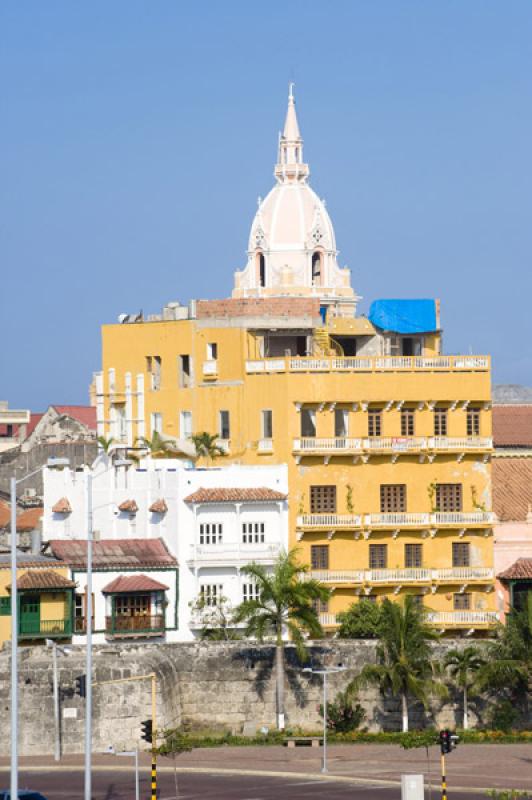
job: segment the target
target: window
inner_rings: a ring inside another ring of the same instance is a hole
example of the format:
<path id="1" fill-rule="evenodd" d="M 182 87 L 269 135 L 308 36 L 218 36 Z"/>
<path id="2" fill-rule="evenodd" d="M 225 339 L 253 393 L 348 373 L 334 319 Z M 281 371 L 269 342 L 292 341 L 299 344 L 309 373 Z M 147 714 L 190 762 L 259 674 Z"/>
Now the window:
<path id="1" fill-rule="evenodd" d="M 261 411 L 262 425 L 262 439 L 273 439 L 273 425 L 272 410 L 266 409 Z"/>
<path id="2" fill-rule="evenodd" d="M 114 608 L 116 616 L 128 616 L 139 617 L 150 616 L 151 610 L 151 598 L 150 594 L 137 594 L 125 595 L 114 595 Z"/>
<path id="3" fill-rule="evenodd" d="M 372 437 L 376 437 L 381 436 L 382 426 L 382 411 L 378 409 L 370 409 L 368 412 L 368 436 Z"/>
<path id="4" fill-rule="evenodd" d="M 258 253 L 258 261 L 259 283 L 259 287 L 265 287 L 266 283 L 266 277 L 265 258 L 263 253 Z"/>
<path id="5" fill-rule="evenodd" d="M 244 602 L 252 600 L 260 600 L 260 588 L 257 584 L 253 583 L 244 583 L 242 586 L 242 597 Z"/>
<path id="6" fill-rule="evenodd" d="M 470 544 L 462 542 L 454 542 L 452 545 L 452 567 L 466 567 L 470 566 Z"/>
<path id="7" fill-rule="evenodd" d="M 408 436 L 415 436 L 415 413 L 413 409 L 401 409 L 401 436 L 405 437 Z"/>
<path id="8" fill-rule="evenodd" d="M 467 408 L 467 436 L 480 436 L 480 408 Z"/>
<path id="9" fill-rule="evenodd" d="M 160 356 L 146 356 L 146 363 L 147 371 L 151 378 L 151 389 L 155 391 L 159 390 L 161 388 L 162 366 L 162 361 Z"/>
<path id="10" fill-rule="evenodd" d="M 11 616 L 11 599 L 8 595 L 8 597 L 0 597 L 0 616 Z"/>
<path id="11" fill-rule="evenodd" d="M 335 437 L 339 437 L 343 438 L 348 436 L 349 414 L 348 410 L 336 409 L 335 408 L 334 415 Z"/>
<path id="12" fill-rule="evenodd" d="M 328 600 L 314 599 L 312 602 L 312 607 L 317 614 L 323 614 L 328 613 L 329 609 L 329 605 Z"/>
<path id="13" fill-rule="evenodd" d="M 446 408 L 436 408 L 434 411 L 434 436 L 447 436 L 447 418 L 448 414 Z"/>
<path id="14" fill-rule="evenodd" d="M 219 434 L 221 439 L 226 440 L 230 439 L 230 416 L 228 410 L 220 410 L 219 415 Z"/>
<path id="15" fill-rule="evenodd" d="M 419 594 L 415 595 L 409 595 L 412 597 L 412 601 L 415 605 L 419 607 L 423 606 L 423 595 Z"/>
<path id="16" fill-rule="evenodd" d="M 183 354 L 178 357 L 179 386 L 182 388 L 187 388 L 192 385 L 191 358 L 189 354 Z"/>
<path id="17" fill-rule="evenodd" d="M 218 355 L 217 344 L 218 343 L 208 343 L 207 346 L 207 360 L 217 360 Z"/>
<path id="18" fill-rule="evenodd" d="M 311 514 L 330 513 L 336 513 L 336 485 L 319 485 L 310 487 L 310 510 Z"/>
<path id="19" fill-rule="evenodd" d="M 218 606 L 223 595 L 223 585 L 219 584 L 202 584 L 200 587 L 200 602 L 206 606 Z"/>
<path id="20" fill-rule="evenodd" d="M 406 512 L 406 485 L 402 484 L 389 484 L 380 486 L 380 499 L 381 513 Z"/>
<path id="21" fill-rule="evenodd" d="M 302 408 L 300 413 L 301 419 L 301 436 L 304 437 L 314 438 L 316 435 L 316 414 L 315 410 Z"/>
<path id="22" fill-rule="evenodd" d="M 192 433 L 192 413 L 189 411 L 181 411 L 180 414 L 180 424 L 179 428 L 180 432 L 180 437 L 183 439 L 187 439 L 191 437 Z"/>
<path id="23" fill-rule="evenodd" d="M 222 542 L 223 532 L 223 527 L 222 523 L 200 523 L 200 545 L 208 545 L 219 544 Z"/>
<path id="24" fill-rule="evenodd" d="M 471 606 L 471 594 L 467 593 L 458 593 L 453 595 L 453 606 L 454 610 L 470 610 Z"/>
<path id="25" fill-rule="evenodd" d="M 321 277 L 321 254 L 318 252 L 314 252 L 312 256 L 312 283 L 314 286 L 318 286 L 322 284 Z"/>
<path id="26" fill-rule="evenodd" d="M 460 512 L 462 509 L 462 484 L 436 484 L 436 509 L 440 512 Z"/>
<path id="27" fill-rule="evenodd" d="M 371 544 L 369 547 L 369 569 L 383 569 L 387 568 L 387 544 Z"/>
<path id="28" fill-rule="evenodd" d="M 405 544 L 404 549 L 404 562 L 406 568 L 422 568 L 422 544 Z"/>
<path id="29" fill-rule="evenodd" d="M 257 544 L 265 542 L 265 522 L 244 522 L 242 525 L 242 544 Z"/>
<path id="30" fill-rule="evenodd" d="M 329 545 L 311 545 L 311 569 L 324 570 L 329 569 Z"/>
<path id="31" fill-rule="evenodd" d="M 152 434 L 157 433 L 162 434 L 162 414 L 159 412 L 153 412 L 151 415 L 151 424 Z"/>
<path id="32" fill-rule="evenodd" d="M 76 593 L 74 596 L 74 628 L 75 632 L 82 633 L 86 632 L 87 604 L 87 594 Z M 94 630 L 95 627 L 94 622 L 95 609 L 94 600 L 94 592 L 91 597 L 92 622 L 93 620 L 92 629 Z"/>

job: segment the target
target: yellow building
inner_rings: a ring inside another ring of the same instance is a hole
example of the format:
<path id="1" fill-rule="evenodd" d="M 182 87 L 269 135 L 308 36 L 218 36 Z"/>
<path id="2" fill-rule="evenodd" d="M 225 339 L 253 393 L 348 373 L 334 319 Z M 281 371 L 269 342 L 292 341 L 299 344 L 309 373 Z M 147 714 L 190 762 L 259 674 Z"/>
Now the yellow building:
<path id="1" fill-rule="evenodd" d="M 69 568 L 52 559 L 39 555 L 20 553 L 17 556 L 17 584 L 19 639 L 19 644 L 32 644 L 45 639 L 70 639 L 72 635 L 73 605 L 72 601 L 75 584 L 69 577 Z M 0 648 L 5 641 L 11 641 L 11 584 L 10 555 L 0 554 Z"/>
<path id="2" fill-rule="evenodd" d="M 333 225 L 324 204 L 310 188 L 292 92 L 275 172 L 276 185 L 259 205 L 250 232 L 247 264 L 236 275 L 231 299 L 168 304 L 161 315 L 146 320 L 121 316 L 119 324 L 103 326 L 103 370 L 95 376 L 99 433 L 129 443 L 157 431 L 181 439 L 199 431 L 217 432 L 229 463 L 289 464 L 291 545 L 299 545 L 302 560 L 310 564 L 314 574 L 334 589 L 328 608 L 321 609 L 323 623 L 334 630 L 335 615 L 359 597 L 376 598 L 414 593 L 430 611 L 429 620 L 441 630 L 479 631 L 494 625 L 492 527 L 490 475 L 491 434 L 490 365 L 488 356 L 442 354 L 438 300 L 380 300 L 372 304 L 368 318 L 355 315 L 358 298 L 350 283 L 350 270 L 339 267 Z"/>

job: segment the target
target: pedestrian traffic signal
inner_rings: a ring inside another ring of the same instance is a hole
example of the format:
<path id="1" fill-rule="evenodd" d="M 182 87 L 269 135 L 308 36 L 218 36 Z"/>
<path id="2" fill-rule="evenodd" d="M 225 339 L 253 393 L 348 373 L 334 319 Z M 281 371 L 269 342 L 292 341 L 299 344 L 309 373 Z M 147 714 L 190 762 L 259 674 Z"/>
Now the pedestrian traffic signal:
<path id="1" fill-rule="evenodd" d="M 441 752 L 443 754 L 448 754 L 458 746 L 459 736 L 455 734 L 452 734 L 450 730 L 446 729 L 440 731 L 439 737 Z"/>
<path id="2" fill-rule="evenodd" d="M 141 738 L 147 742 L 152 744 L 153 738 L 153 724 L 151 719 L 141 721 Z"/>
<path id="3" fill-rule="evenodd" d="M 86 675 L 81 675 L 75 678 L 75 682 L 76 688 L 75 693 L 81 697 L 86 698 Z"/>

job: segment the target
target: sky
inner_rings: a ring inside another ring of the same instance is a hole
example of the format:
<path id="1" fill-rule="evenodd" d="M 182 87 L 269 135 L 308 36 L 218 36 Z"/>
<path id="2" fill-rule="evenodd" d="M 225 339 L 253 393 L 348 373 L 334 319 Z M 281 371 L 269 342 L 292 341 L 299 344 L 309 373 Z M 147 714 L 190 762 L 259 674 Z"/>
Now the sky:
<path id="1" fill-rule="evenodd" d="M 27 0 L 0 4 L 0 361 L 0 396 L 14 408 L 41 410 L 54 403 L 88 403 L 88 386 L 101 361 L 100 327 L 126 312 L 158 313 L 167 301 L 230 296 L 234 271 L 245 266 L 247 241 L 257 199 L 272 187 L 278 132 L 284 122 L 288 82 L 294 80 L 297 108 L 313 188 L 325 199 L 335 227 L 340 264 L 351 267 L 353 287 L 364 297 L 358 310 L 366 313 L 372 299 L 386 297 L 440 297 L 445 352 L 492 353 L 495 382 L 532 384 L 532 160 L 532 3 L 528 0 L 305 0 L 271 0 L 262 4 L 238 0 L 72 2 Z"/>

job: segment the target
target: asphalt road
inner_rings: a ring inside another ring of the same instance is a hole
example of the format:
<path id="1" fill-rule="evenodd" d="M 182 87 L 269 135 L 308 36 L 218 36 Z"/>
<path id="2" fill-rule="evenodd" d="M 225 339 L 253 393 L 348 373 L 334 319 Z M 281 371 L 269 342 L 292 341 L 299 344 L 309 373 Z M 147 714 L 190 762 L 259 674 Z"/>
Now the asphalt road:
<path id="1" fill-rule="evenodd" d="M 383 788 L 368 785 L 327 781 L 309 776 L 308 780 L 297 778 L 204 774 L 178 773 L 178 800 L 282 800 L 286 798 L 292 800 L 345 800 L 349 798 L 357 800 L 399 800 L 401 795 L 400 786 Z M 40 791 L 50 800 L 83 800 L 83 770 L 72 771 L 20 773 L 19 788 L 27 788 Z M 134 776 L 124 772 L 106 771 L 93 772 L 93 800 L 135 800 Z M 158 800 L 176 800 L 174 777 L 171 773 L 160 773 L 158 785 Z M 472 800 L 486 796 L 467 792 L 454 792 L 451 785 L 448 791 L 449 800 Z M 148 775 L 142 774 L 140 785 L 140 800 L 150 800 L 150 785 Z M 439 800 L 439 792 L 433 789 L 431 798 L 425 789 L 425 800 Z M 0 777 L 2 789 L 5 778 L 5 774 Z"/>

